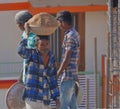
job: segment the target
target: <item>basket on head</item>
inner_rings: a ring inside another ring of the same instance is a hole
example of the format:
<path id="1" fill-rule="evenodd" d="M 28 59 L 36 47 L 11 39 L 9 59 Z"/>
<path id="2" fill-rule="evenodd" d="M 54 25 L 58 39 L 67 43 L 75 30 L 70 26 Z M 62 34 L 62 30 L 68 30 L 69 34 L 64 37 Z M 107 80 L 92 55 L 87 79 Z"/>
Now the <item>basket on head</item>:
<path id="1" fill-rule="evenodd" d="M 18 82 L 17 82 L 13 84 L 8 90 L 6 94 L 6 98 L 5 96 L 7 107 L 10 109 L 21 109 L 25 107 L 25 103 L 22 99 L 22 94 L 24 87 L 24 85 L 22 83 Z"/>
<path id="2" fill-rule="evenodd" d="M 36 34 L 39 35 L 51 35 L 54 31 L 55 33 L 55 31 L 58 27 L 58 23 L 55 17 L 50 14 L 49 14 L 45 12 L 40 12 L 42 13 L 39 13 L 33 16 L 28 22 L 30 28 L 30 32 L 31 31 Z"/>

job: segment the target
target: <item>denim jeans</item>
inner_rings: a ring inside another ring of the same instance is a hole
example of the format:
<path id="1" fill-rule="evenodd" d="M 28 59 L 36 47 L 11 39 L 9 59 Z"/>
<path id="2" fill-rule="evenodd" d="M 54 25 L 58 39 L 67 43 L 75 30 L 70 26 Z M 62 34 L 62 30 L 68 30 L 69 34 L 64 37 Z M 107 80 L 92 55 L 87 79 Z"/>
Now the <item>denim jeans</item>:
<path id="1" fill-rule="evenodd" d="M 75 87 L 75 81 L 73 80 L 65 80 L 67 81 L 63 81 L 61 84 L 60 95 L 60 109 L 78 109 L 76 98 L 75 91 L 74 85 Z"/>

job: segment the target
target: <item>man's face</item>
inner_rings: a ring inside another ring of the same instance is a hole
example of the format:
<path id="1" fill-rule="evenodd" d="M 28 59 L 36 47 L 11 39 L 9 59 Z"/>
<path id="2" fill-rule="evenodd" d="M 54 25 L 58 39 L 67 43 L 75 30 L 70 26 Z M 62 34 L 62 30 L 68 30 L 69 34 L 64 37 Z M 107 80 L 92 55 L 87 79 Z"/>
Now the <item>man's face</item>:
<path id="1" fill-rule="evenodd" d="M 65 22 L 57 20 L 60 28 L 64 30 L 65 30 Z"/>
<path id="2" fill-rule="evenodd" d="M 24 24 L 17 23 L 17 25 L 21 31 L 24 31 L 25 30 L 24 25 Z"/>
<path id="3" fill-rule="evenodd" d="M 45 54 L 49 52 L 50 44 L 49 45 L 49 40 L 43 39 L 41 40 L 39 40 L 36 45 L 37 49 L 43 54 Z"/>

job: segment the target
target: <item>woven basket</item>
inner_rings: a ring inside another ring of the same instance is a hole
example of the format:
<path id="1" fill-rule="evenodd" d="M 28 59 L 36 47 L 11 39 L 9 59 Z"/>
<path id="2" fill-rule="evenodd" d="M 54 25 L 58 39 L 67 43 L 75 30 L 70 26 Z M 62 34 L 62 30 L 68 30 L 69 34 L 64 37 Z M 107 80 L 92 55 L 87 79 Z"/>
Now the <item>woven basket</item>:
<path id="1" fill-rule="evenodd" d="M 25 86 L 21 83 L 17 82 L 13 84 L 8 90 L 6 94 L 6 98 L 5 96 L 6 102 L 8 109 L 23 109 L 25 107 L 25 103 L 22 99 L 22 94 L 24 87 Z"/>
<path id="2" fill-rule="evenodd" d="M 38 35 L 50 35 L 55 32 L 55 31 L 58 27 L 58 23 L 54 16 L 52 16 L 52 15 L 45 12 L 44 12 L 37 14 L 32 17 L 28 22 L 30 29 L 32 32 Z"/>

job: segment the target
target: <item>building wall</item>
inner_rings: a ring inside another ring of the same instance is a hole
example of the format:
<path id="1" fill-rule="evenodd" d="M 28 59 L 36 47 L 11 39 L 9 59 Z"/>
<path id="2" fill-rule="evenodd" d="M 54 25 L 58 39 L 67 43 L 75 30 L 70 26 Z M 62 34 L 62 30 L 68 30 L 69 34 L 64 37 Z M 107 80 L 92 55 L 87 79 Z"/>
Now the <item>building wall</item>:
<path id="1" fill-rule="evenodd" d="M 63 0 L 65 1 L 57 0 L 51 0 L 51 2 L 50 2 L 47 0 L 40 0 L 42 1 L 36 0 L 29 0 L 27 1 L 31 1 L 30 2 L 33 6 L 34 7 L 40 7 L 55 6 L 75 6 L 90 5 L 97 5 L 106 4 L 106 0 L 73 0 L 75 1 L 71 0 Z"/>
<path id="2" fill-rule="evenodd" d="M 96 36 L 97 38 L 97 61 L 98 71 L 101 71 L 101 55 L 106 53 L 106 41 L 107 25 L 106 12 L 88 12 L 86 13 L 85 26 L 86 27 L 85 34 L 85 70 L 88 71 L 93 71 L 94 67 L 93 65 L 94 59 L 94 38 L 92 37 Z M 0 14 L 0 18 L 1 18 L 0 22 L 1 26 L 0 27 L 0 47 L 0 63 L 3 62 L 18 62 L 22 61 L 21 57 L 17 54 L 17 45 L 21 37 L 22 32 L 18 29 L 16 23 L 15 25 L 14 16 L 17 11 L 1 11 Z"/>
<path id="3" fill-rule="evenodd" d="M 4 109 L 7 109 L 5 98 L 7 91 L 7 89 L 0 89 L 0 98 L 1 98 L 0 102 L 0 106 L 3 106 L 0 108 Z"/>
<path id="4" fill-rule="evenodd" d="M 106 12 L 87 12 L 86 15 L 86 24 L 85 28 L 86 26 L 85 35 L 86 33 L 85 38 L 85 44 L 86 42 L 85 47 L 85 67 L 86 71 L 94 71 L 94 37 L 98 38 L 97 39 L 97 67 L 98 71 L 101 71 L 101 56 L 102 54 L 106 54 L 107 52 L 107 17 Z"/>
<path id="5" fill-rule="evenodd" d="M 0 20 L 1 18 L 0 23 L 0 62 L 14 62 L 21 61 L 21 58 L 18 56 L 17 51 L 17 45 L 21 37 L 20 38 L 21 32 L 18 28 L 15 22 L 14 17 L 14 16 L 17 11 L 1 11 L 0 14 Z"/>
<path id="6" fill-rule="evenodd" d="M 10 3 L 21 2 L 25 2 L 29 0 L 0 0 L 0 3 Z"/>

